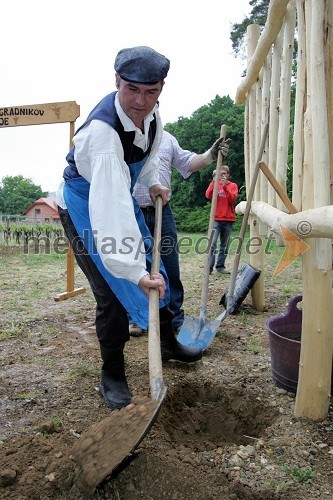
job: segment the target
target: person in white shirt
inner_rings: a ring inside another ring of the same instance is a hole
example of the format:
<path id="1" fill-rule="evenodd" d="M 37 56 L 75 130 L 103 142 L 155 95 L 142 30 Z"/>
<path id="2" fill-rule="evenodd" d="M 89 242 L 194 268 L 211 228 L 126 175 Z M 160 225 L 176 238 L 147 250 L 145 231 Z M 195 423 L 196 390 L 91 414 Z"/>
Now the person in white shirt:
<path id="1" fill-rule="evenodd" d="M 171 176 L 173 167 L 186 179 L 193 173 L 201 170 L 217 159 L 218 151 L 222 152 L 224 159 L 227 155 L 230 139 L 218 139 L 205 153 L 199 154 L 181 148 L 176 138 L 164 129 L 161 143 L 157 153 L 159 160 L 158 174 L 161 184 L 170 190 L 167 196 L 169 202 L 171 195 Z M 180 329 L 184 320 L 184 312 L 182 308 L 184 297 L 184 291 L 180 275 L 177 231 L 176 224 L 170 204 L 166 203 L 163 207 L 162 218 L 161 251 L 161 258 L 169 279 L 170 297 L 169 306 L 174 315 L 173 324 L 175 331 Z M 155 208 L 148 189 L 144 184 L 137 182 L 134 188 L 133 195 L 136 199 L 144 215 L 148 227 L 152 235 L 154 234 Z M 139 336 L 146 333 L 130 319 L 130 335 Z"/>
<path id="2" fill-rule="evenodd" d="M 63 180 L 57 194 L 60 218 L 79 265 L 87 277 L 96 300 L 96 332 L 99 342 L 103 362 L 99 390 L 110 408 L 120 408 L 128 405 L 132 399 L 125 375 L 124 350 L 125 342 L 129 340 L 128 312 L 136 323 L 146 329 L 148 325 L 148 299 L 150 287 L 159 289 L 160 299 L 160 327 L 162 360 L 173 359 L 186 362 L 201 360 L 202 350 L 195 348 L 190 348 L 178 343 L 172 325 L 173 315 L 167 305 L 169 301 L 168 279 L 162 265 L 160 273 L 150 276 L 151 238 L 138 204 L 132 196 L 133 187 L 138 179 L 148 188 L 152 201 L 159 195 L 167 202 L 168 189 L 162 186 L 158 179 L 156 154 L 162 137 L 163 130 L 158 111 L 157 101 L 161 93 L 170 63 L 167 58 L 149 47 L 139 46 L 120 50 L 115 60 L 116 82 L 117 91 L 108 95 L 100 101 L 73 137 L 74 146 L 66 157 L 68 164 L 64 171 Z"/>

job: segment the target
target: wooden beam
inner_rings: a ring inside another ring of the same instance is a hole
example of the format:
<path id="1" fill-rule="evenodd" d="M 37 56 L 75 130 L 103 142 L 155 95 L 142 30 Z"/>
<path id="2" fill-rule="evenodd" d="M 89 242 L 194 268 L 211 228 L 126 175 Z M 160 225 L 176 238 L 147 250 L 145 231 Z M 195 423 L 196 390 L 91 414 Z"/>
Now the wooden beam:
<path id="1" fill-rule="evenodd" d="M 305 12 L 305 0 L 297 0 L 298 49 L 297 54 L 297 73 L 296 88 L 295 103 L 294 122 L 293 145 L 293 167 L 292 190 L 292 202 L 297 207 L 298 211 L 302 211 L 302 188 L 304 149 L 304 111 L 306 108 L 306 101 L 307 97 L 306 92 L 307 81 L 306 68 L 306 35 Z"/>
<path id="2" fill-rule="evenodd" d="M 244 80 L 237 90 L 235 100 L 236 104 L 242 104 L 244 101 L 247 93 L 255 82 L 257 81 L 261 67 L 262 67 L 270 49 L 281 29 L 283 21 L 289 0 L 271 0 L 264 30 L 261 35 L 255 52 L 248 66 L 246 76 Z"/>
<path id="3" fill-rule="evenodd" d="M 59 294 L 54 297 L 54 300 L 57 302 L 65 300 L 69 298 L 86 292 L 86 289 L 81 287 L 73 290 L 69 292 L 64 292 Z"/>
<path id="4" fill-rule="evenodd" d="M 279 118 L 280 87 L 281 64 L 281 60 L 283 41 L 283 32 L 280 32 L 277 37 L 274 43 L 274 49 L 272 57 L 272 72 L 271 76 L 270 99 L 269 134 L 269 140 L 268 163 L 273 174 L 276 176 L 277 141 L 278 134 Z M 272 187 L 268 185 L 268 203 L 273 206 L 276 206 L 276 194 Z"/>
<path id="5" fill-rule="evenodd" d="M 291 0 L 287 8 L 284 21 L 282 58 L 281 63 L 280 93 L 279 112 L 279 118 L 277 142 L 276 161 L 276 170 L 275 177 L 282 186 L 286 190 L 287 171 L 290 122 L 291 79 L 295 29 L 296 17 L 295 1 Z M 276 207 L 282 210 L 282 204 L 279 198 L 276 201 Z"/>
<path id="6" fill-rule="evenodd" d="M 278 181 L 264 162 L 259 162 L 259 166 L 261 170 L 276 192 L 286 207 L 290 212 L 291 213 L 297 213 L 298 211 L 294 205 L 292 203 L 288 197 L 287 194 L 284 189 Z"/>
<path id="7" fill-rule="evenodd" d="M 299 371 L 298 388 L 295 403 L 295 416 L 300 417 L 306 417 L 315 420 L 321 420 L 326 417 L 329 408 L 331 384 L 333 338 L 332 293 L 332 242 L 323 238 L 309 239 L 310 248 L 303 256 L 303 301 L 302 334 Z M 328 131 L 328 104 L 326 93 L 325 55 L 327 39 L 327 22 L 332 23 L 327 17 L 328 0 L 317 0 L 309 3 L 311 8 L 310 18 L 311 22 L 308 26 L 309 48 L 307 52 L 307 73 L 309 77 L 309 107 L 311 111 L 311 135 L 313 158 L 311 167 L 314 181 L 309 188 L 312 195 L 308 200 L 304 199 L 303 207 L 314 208 L 319 209 L 330 204 L 330 169 Z"/>
<path id="8" fill-rule="evenodd" d="M 264 202 L 256 201 L 251 203 L 251 213 L 259 218 L 269 226 L 274 233 L 282 236 L 280 228 L 281 224 L 295 234 L 301 239 L 316 238 L 328 238 L 333 239 L 333 206 L 320 207 L 315 209 L 311 209 L 293 214 L 288 214 Z M 236 214 L 244 214 L 246 209 L 246 202 L 242 200 L 235 208 Z"/>

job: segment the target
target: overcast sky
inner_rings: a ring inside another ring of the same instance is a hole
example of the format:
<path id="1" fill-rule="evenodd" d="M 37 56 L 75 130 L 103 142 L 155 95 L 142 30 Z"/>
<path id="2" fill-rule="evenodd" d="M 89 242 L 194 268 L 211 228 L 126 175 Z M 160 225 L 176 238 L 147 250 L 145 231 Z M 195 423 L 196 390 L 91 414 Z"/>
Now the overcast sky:
<path id="1" fill-rule="evenodd" d="M 171 60 L 170 70 L 160 100 L 160 113 L 164 123 L 176 121 L 180 116 L 189 117 L 197 108 L 210 102 L 217 95 L 235 98 L 236 90 L 241 81 L 244 63 L 232 55 L 230 36 L 231 25 L 242 20 L 251 11 L 248 0 L 235 0 L 227 3 L 222 0 L 207 0 L 199 3 L 177 0 L 136 2 L 129 0 L 122 2 L 107 0 L 95 0 L 91 2 L 80 0 L 59 0 L 53 3 L 43 0 L 9 0 L 1 2 L 0 8 L 2 49 L 1 54 L 0 107 L 16 106 L 67 101 L 76 101 L 80 106 L 80 116 L 76 122 L 76 128 L 82 124 L 89 112 L 102 97 L 115 90 L 113 61 L 121 48 L 147 44 Z M 65 164 L 65 157 L 69 148 L 69 124 L 46 125 L 0 128 L 0 179 L 5 176 L 23 175 L 47 191 L 55 191 L 60 181 Z"/>

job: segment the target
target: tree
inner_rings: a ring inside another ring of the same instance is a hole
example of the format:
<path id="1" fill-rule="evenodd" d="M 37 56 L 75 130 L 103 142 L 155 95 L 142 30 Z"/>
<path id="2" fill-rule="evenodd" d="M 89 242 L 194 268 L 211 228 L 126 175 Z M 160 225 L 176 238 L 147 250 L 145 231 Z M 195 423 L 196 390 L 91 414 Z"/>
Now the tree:
<path id="1" fill-rule="evenodd" d="M 257 24 L 263 28 L 266 22 L 269 4 L 271 0 L 252 0 L 248 3 L 253 7 L 249 16 L 244 18 L 241 23 L 236 23 L 232 25 L 232 29 L 230 34 L 230 38 L 232 42 L 233 51 L 236 57 L 238 56 L 242 58 L 246 57 L 244 46 L 246 38 L 246 34 L 247 28 L 250 24 Z"/>
<path id="2" fill-rule="evenodd" d="M 3 177 L 0 186 L 0 210 L 7 215 L 15 215 L 22 214 L 33 202 L 42 197 L 47 196 L 47 193 L 42 191 L 41 187 L 33 183 L 31 179 L 27 179 L 22 176 L 23 175 L 13 176 L 14 177 L 9 176 Z"/>
<path id="3" fill-rule="evenodd" d="M 232 141 L 227 158 L 225 162 L 230 168 L 233 180 L 241 187 L 244 183 L 244 106 L 237 106 L 229 96 L 221 97 L 217 96 L 210 103 L 199 108 L 188 118 L 180 117 L 177 122 L 166 124 L 165 129 L 176 137 L 182 148 L 199 153 L 206 151 L 220 135 L 221 124 L 227 124 L 227 135 Z M 214 164 L 194 174 L 185 181 L 177 171 L 173 168 L 172 179 L 172 207 L 195 208 L 205 206 L 207 202 L 205 195 L 206 188 L 211 180 L 212 172 L 217 165 Z"/>

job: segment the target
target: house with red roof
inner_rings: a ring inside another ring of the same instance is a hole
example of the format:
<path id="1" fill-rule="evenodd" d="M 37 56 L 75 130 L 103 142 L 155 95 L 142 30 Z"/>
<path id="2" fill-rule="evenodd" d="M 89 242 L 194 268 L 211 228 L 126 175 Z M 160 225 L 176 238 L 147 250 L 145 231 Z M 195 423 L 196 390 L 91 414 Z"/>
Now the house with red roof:
<path id="1" fill-rule="evenodd" d="M 51 222 L 59 223 L 60 219 L 57 208 L 57 203 L 55 197 L 48 197 L 44 198 L 41 198 L 37 200 L 32 204 L 28 207 L 28 209 L 24 211 L 22 215 L 23 215 L 27 218 L 32 218 L 44 222 L 48 222 L 53 223 Z"/>

